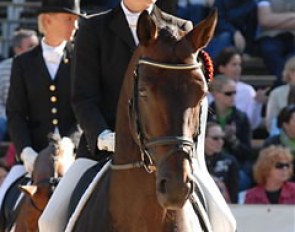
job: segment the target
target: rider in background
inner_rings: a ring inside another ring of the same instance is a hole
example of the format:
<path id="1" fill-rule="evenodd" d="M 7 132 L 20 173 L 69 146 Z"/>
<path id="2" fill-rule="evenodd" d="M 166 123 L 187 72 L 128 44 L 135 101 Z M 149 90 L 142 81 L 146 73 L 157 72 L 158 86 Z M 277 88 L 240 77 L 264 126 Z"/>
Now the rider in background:
<path id="1" fill-rule="evenodd" d="M 71 105 L 70 72 L 73 49 L 71 43 L 78 28 L 78 21 L 80 14 L 78 2 L 73 0 L 62 1 L 58 0 L 44 0 L 38 16 L 38 29 L 43 35 L 40 45 L 14 58 L 12 67 L 11 80 L 7 104 L 7 113 L 9 133 L 12 141 L 16 147 L 17 159 L 23 165 L 16 165 L 11 171 L 4 182 L 0 192 L 0 205 L 8 187 L 19 177 L 27 173 L 30 175 L 32 173 L 35 160 L 39 152 L 48 146 L 48 135 L 51 133 L 58 133 L 62 139 L 61 145 L 61 149 L 74 152 L 74 144 L 79 138 L 80 131 L 73 111 Z"/>

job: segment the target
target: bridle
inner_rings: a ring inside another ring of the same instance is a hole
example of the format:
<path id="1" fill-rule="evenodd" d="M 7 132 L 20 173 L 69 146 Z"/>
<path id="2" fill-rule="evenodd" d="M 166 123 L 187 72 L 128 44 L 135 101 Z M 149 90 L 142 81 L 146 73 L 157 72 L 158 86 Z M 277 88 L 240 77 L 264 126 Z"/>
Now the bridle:
<path id="1" fill-rule="evenodd" d="M 138 103 L 139 81 L 139 65 L 147 65 L 158 68 L 172 70 L 187 70 L 202 69 L 202 63 L 184 64 L 172 64 L 162 63 L 147 59 L 141 58 L 138 62 L 134 74 L 133 96 L 128 100 L 129 106 L 129 119 L 131 124 L 130 128 L 134 128 L 134 132 L 136 137 L 136 142 L 139 147 L 141 155 L 141 160 L 136 162 L 124 164 L 110 164 L 112 170 L 128 170 L 128 169 L 144 167 L 147 172 L 150 173 L 155 172 L 156 168 L 154 161 L 152 149 L 158 146 L 175 145 L 164 156 L 162 160 L 166 160 L 178 151 L 185 153 L 193 171 L 192 162 L 195 149 L 197 145 L 197 139 L 200 132 L 198 129 L 196 136 L 193 139 L 182 136 L 163 136 L 154 138 L 147 140 L 143 130 Z M 200 220 L 200 224 L 203 231 L 208 232 L 210 231 L 205 219 L 207 217 L 206 211 L 201 213 L 201 204 L 204 209 L 207 209 L 205 199 L 198 183 L 192 177 L 192 186 L 189 198 L 192 204 L 194 210 Z M 193 193 L 195 189 L 197 196 L 196 198 Z M 209 79 L 205 78 L 208 85 Z"/>
<path id="2" fill-rule="evenodd" d="M 56 187 L 60 180 L 60 177 L 48 177 L 50 178 L 45 178 L 37 182 L 36 185 L 47 184 L 49 184 L 51 187 L 53 191 L 55 187 Z M 30 198 L 30 202 L 33 208 L 40 212 L 43 212 L 44 210 L 37 206 L 37 205 L 32 198 Z"/>
<path id="3" fill-rule="evenodd" d="M 147 172 L 150 173 L 154 172 L 156 169 L 153 159 L 153 149 L 158 146 L 167 146 L 165 145 L 173 146 L 170 151 L 165 154 L 163 160 L 167 159 L 175 153 L 180 151 L 184 152 L 187 156 L 191 165 L 194 152 L 196 140 L 197 136 L 193 139 L 182 136 L 163 136 L 154 138 L 147 140 L 142 127 L 141 117 L 139 108 L 138 104 L 139 80 L 139 71 L 140 65 L 146 65 L 151 66 L 156 68 L 172 70 L 192 70 L 201 69 L 202 65 L 201 63 L 183 64 L 173 64 L 163 63 L 148 59 L 144 58 L 139 58 L 134 74 L 134 78 L 133 93 L 132 97 L 129 101 L 129 119 L 133 118 L 131 124 L 133 124 L 134 132 L 136 136 L 136 142 L 139 147 L 141 155 L 141 160 L 133 163 L 125 164 L 111 164 L 111 168 L 114 170 L 124 170 L 132 168 L 144 167 Z"/>

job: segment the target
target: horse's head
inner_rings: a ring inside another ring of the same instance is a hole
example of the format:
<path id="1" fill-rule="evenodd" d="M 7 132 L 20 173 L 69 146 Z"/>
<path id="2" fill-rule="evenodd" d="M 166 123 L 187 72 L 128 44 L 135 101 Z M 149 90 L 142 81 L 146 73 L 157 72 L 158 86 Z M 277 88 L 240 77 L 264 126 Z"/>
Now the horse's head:
<path id="1" fill-rule="evenodd" d="M 158 201 L 166 209 L 178 209 L 183 206 L 193 190 L 192 173 L 192 159 L 199 126 L 200 103 L 208 90 L 206 79 L 203 72 L 203 66 L 197 58 L 201 51 L 209 42 L 213 35 L 217 20 L 217 12 L 213 11 L 208 17 L 187 34 L 175 28 L 158 28 L 147 12 L 143 12 L 138 20 L 137 32 L 139 40 L 138 56 L 133 92 L 130 102 L 130 114 L 133 130 L 142 155 L 147 170 L 151 172 L 150 165 L 154 166 L 156 170 L 156 185 Z"/>

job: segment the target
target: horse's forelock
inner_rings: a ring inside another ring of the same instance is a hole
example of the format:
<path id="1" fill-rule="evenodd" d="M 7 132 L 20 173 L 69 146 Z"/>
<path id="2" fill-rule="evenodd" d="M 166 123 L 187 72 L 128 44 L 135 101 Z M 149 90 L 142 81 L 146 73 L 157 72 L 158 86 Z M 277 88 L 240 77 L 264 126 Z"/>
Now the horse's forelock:
<path id="1" fill-rule="evenodd" d="M 187 42 L 182 39 L 186 33 L 176 27 L 166 26 L 159 28 L 158 35 L 155 41 L 149 46 L 142 46 L 142 50 L 139 52 L 141 57 L 149 57 L 150 59 L 154 59 L 161 62 L 170 63 L 168 62 L 175 63 L 182 63 L 186 61 L 190 64 L 191 60 L 187 60 L 187 58 L 192 59 L 192 49 L 191 44 Z"/>

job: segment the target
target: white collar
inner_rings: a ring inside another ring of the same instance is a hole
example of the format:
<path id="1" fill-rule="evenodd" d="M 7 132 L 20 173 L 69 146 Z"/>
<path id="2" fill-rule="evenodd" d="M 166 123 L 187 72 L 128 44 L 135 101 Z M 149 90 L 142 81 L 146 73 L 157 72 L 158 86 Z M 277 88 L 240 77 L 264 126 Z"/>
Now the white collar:
<path id="1" fill-rule="evenodd" d="M 129 10 L 128 9 L 124 4 L 123 0 L 121 2 L 121 6 L 125 15 L 126 18 L 128 22 L 130 27 L 136 27 L 139 16 L 141 13 L 142 12 L 134 13 Z M 151 6 L 146 9 L 149 13 L 149 14 L 151 13 L 154 6 L 154 4 L 151 5 Z"/>
<path id="2" fill-rule="evenodd" d="M 59 45 L 54 47 L 49 45 L 45 43 L 44 38 L 41 40 L 41 44 L 43 52 L 49 52 L 58 53 L 56 54 L 62 55 L 67 42 L 65 41 L 64 41 Z"/>

